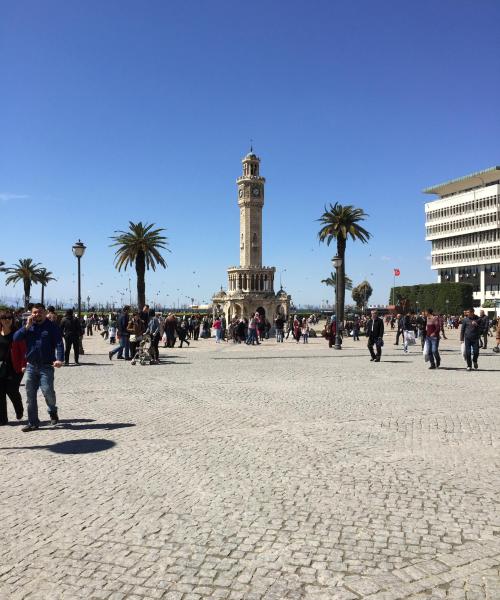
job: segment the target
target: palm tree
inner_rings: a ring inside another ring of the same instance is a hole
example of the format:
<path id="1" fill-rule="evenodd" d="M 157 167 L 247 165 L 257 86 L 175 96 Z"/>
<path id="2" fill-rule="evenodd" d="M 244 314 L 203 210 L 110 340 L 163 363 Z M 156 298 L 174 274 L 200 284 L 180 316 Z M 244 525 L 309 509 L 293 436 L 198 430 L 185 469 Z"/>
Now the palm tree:
<path id="1" fill-rule="evenodd" d="M 334 240 L 336 240 L 337 246 L 337 255 L 342 259 L 342 263 L 339 269 L 339 315 L 337 315 L 338 320 L 343 322 L 344 312 L 346 282 L 345 275 L 345 256 L 347 240 L 349 237 L 354 241 L 359 240 L 363 243 L 367 243 L 371 235 L 368 231 L 361 226 L 359 222 L 364 220 L 368 215 L 361 209 L 348 204 L 344 206 L 336 202 L 334 205 L 330 204 L 329 210 L 325 205 L 325 211 L 319 220 L 322 224 L 318 237 L 320 242 L 326 242 L 328 246 Z"/>
<path id="2" fill-rule="evenodd" d="M 0 261 L 0 272 L 5 272 L 6 270 L 5 266 L 5 262 L 4 261 Z"/>
<path id="3" fill-rule="evenodd" d="M 41 303 L 44 304 L 44 300 L 45 288 L 50 281 L 57 281 L 52 275 L 54 274 L 45 268 L 40 268 L 38 271 L 38 283 L 40 283 L 42 287 L 41 294 Z"/>
<path id="4" fill-rule="evenodd" d="M 167 238 L 160 233 L 165 229 L 153 229 L 154 225 L 140 222 L 136 223 L 129 221 L 129 231 L 116 231 L 117 235 L 111 237 L 114 242 L 111 246 L 117 246 L 115 253 L 115 266 L 119 272 L 123 266 L 124 270 L 129 266 L 135 265 L 137 280 L 137 297 L 139 310 L 142 309 L 145 303 L 145 271 L 150 268 L 155 272 L 157 264 L 166 269 L 167 264 L 158 249 L 166 249 Z"/>
<path id="5" fill-rule="evenodd" d="M 19 259 L 18 263 L 4 270 L 8 275 L 5 282 L 7 286 L 11 284 L 16 285 L 19 281 L 23 281 L 24 293 L 24 304 L 26 309 L 30 299 L 31 286 L 39 282 L 38 278 L 40 263 L 34 263 L 30 257 L 26 259 Z"/>
<path id="6" fill-rule="evenodd" d="M 336 273 L 332 272 L 331 272 L 329 277 L 320 281 L 323 283 L 326 285 L 329 286 L 336 288 Z M 353 283 L 351 279 L 346 275 L 345 278 L 345 289 L 350 291 L 353 287 Z"/>

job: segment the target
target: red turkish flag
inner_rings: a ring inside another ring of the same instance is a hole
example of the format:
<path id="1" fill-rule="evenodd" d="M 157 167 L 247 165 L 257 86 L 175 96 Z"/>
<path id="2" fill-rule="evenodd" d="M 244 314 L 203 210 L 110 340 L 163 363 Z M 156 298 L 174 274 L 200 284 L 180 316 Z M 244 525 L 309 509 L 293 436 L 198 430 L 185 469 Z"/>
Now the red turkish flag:
<path id="1" fill-rule="evenodd" d="M 400 269 L 396 268 L 394 270 L 394 275 L 395 277 L 399 277 L 400 275 Z"/>

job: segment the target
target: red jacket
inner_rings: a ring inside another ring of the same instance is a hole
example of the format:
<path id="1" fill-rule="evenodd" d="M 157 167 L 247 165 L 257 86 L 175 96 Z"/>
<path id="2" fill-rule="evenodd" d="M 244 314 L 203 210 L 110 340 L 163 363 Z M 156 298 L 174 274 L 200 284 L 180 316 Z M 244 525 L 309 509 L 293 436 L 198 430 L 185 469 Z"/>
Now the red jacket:
<path id="1" fill-rule="evenodd" d="M 26 345 L 24 341 L 13 341 L 11 345 L 11 359 L 13 368 L 16 373 L 22 374 L 23 370 L 27 365 L 26 356 Z"/>

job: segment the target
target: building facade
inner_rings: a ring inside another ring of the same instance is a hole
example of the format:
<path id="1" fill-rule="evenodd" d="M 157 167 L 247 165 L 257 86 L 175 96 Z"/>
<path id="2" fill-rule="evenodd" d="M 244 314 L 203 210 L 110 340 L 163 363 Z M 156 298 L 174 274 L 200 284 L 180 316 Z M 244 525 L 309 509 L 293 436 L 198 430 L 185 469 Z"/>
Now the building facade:
<path id="1" fill-rule="evenodd" d="M 214 313 L 224 313 L 228 322 L 234 318 L 248 318 L 256 312 L 267 317 L 271 323 L 278 312 L 287 318 L 291 299 L 282 288 L 275 294 L 274 287 L 275 267 L 262 266 L 262 211 L 264 204 L 265 178 L 260 175 L 260 160 L 251 150 L 242 160 L 243 173 L 237 180 L 238 194 L 238 204 L 240 212 L 240 233 L 239 237 L 240 265 L 228 268 L 228 282 L 227 291 L 222 289 L 213 296 Z"/>
<path id="2" fill-rule="evenodd" d="M 425 189 L 424 193 L 437 195 L 438 199 L 425 204 L 426 226 L 426 240 L 431 242 L 431 268 L 437 271 L 438 281 L 464 282 L 473 284 L 475 303 L 482 307 L 487 300 L 487 305 L 500 300 L 500 167 L 496 166 L 492 168 Z"/>

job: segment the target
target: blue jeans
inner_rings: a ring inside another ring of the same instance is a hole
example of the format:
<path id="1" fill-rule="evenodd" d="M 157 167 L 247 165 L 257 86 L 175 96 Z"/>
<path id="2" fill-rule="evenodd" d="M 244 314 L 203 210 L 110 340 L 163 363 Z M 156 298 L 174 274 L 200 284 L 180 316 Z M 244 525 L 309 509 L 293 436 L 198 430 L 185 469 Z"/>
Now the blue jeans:
<path id="1" fill-rule="evenodd" d="M 438 368 L 440 364 L 439 345 L 439 338 L 434 336 L 427 336 L 425 341 L 426 347 L 426 354 L 428 354 L 431 366 L 438 366 Z"/>
<path id="2" fill-rule="evenodd" d="M 48 365 L 38 366 L 28 363 L 26 370 L 25 386 L 27 398 L 28 423 L 33 426 L 39 426 L 40 422 L 38 416 L 37 393 L 40 388 L 47 404 L 49 416 L 57 411 L 56 400 L 56 396 L 54 388 L 54 366 Z"/>
<path id="3" fill-rule="evenodd" d="M 111 355 L 118 354 L 118 358 L 123 358 L 123 353 L 125 353 L 125 359 L 130 359 L 130 347 L 129 336 L 124 336 L 122 335 L 119 340 L 119 346 L 118 346 L 110 352 Z"/>

